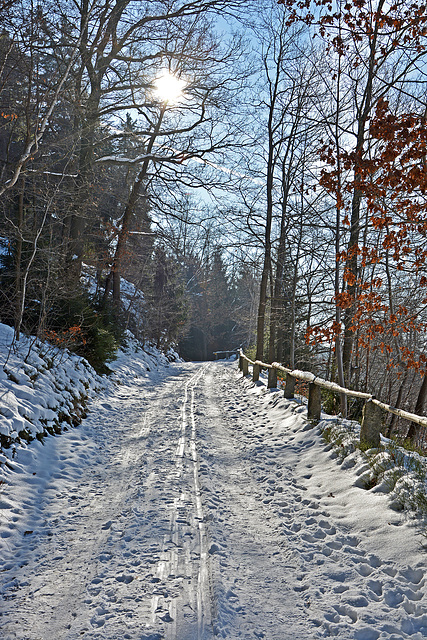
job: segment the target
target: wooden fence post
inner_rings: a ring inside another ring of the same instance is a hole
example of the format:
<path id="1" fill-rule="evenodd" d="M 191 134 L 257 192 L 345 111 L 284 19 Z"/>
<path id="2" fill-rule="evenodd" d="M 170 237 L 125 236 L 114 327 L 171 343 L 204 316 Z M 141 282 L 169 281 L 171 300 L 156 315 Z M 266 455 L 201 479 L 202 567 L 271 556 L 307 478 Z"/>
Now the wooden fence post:
<path id="1" fill-rule="evenodd" d="M 274 368 L 269 368 L 268 373 L 268 379 L 267 388 L 271 389 L 272 388 L 276 388 L 277 386 L 277 370 Z"/>
<path id="2" fill-rule="evenodd" d="M 307 415 L 308 420 L 317 422 L 320 420 L 321 410 L 321 388 L 313 382 L 309 384 L 308 406 Z"/>
<path id="3" fill-rule="evenodd" d="M 286 382 L 284 392 L 284 397 L 287 399 L 293 399 L 294 397 L 294 392 L 296 379 L 292 376 L 290 374 L 286 374 Z"/>
<path id="4" fill-rule="evenodd" d="M 249 373 L 249 362 L 253 367 L 252 378 L 254 382 L 258 381 L 260 373 L 263 369 L 269 369 L 267 388 L 277 388 L 277 372 L 286 373 L 286 382 L 284 390 L 284 397 L 289 400 L 294 398 L 296 380 L 300 379 L 309 382 L 309 392 L 307 416 L 310 421 L 319 421 L 321 414 L 321 387 L 340 394 L 344 397 L 349 396 L 366 400 L 363 410 L 360 439 L 361 444 L 368 448 L 377 448 L 381 441 L 380 434 L 384 421 L 384 412 L 390 413 L 427 428 L 427 417 L 414 414 L 392 406 L 379 400 L 367 393 L 344 388 L 332 382 L 320 378 L 309 372 L 295 371 L 296 377 L 286 372 L 290 370 L 275 362 L 270 365 L 260 361 L 254 363 L 243 355 L 242 349 L 236 349 L 233 353 L 239 354 L 239 367 L 245 378 Z M 229 351 L 213 352 L 216 359 L 221 353 L 229 357 Z"/>
<path id="5" fill-rule="evenodd" d="M 248 374 L 248 360 L 247 362 L 246 358 L 242 358 L 242 370 L 243 376 L 247 376 Z"/>
<path id="6" fill-rule="evenodd" d="M 370 400 L 367 400 L 363 408 L 362 417 L 360 437 L 360 443 L 368 448 L 377 448 L 380 443 L 380 433 L 382 424 L 383 414 L 383 410 Z"/>

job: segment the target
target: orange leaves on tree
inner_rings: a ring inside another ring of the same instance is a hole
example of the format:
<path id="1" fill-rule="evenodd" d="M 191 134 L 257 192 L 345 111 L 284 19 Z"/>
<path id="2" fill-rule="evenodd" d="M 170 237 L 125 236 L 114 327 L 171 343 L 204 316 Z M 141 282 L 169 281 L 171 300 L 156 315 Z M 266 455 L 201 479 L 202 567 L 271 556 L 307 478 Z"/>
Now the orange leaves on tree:
<path id="1" fill-rule="evenodd" d="M 0 114 L 2 118 L 12 121 L 18 118 L 18 115 L 13 113 L 9 114 L 2 112 Z"/>
<path id="2" fill-rule="evenodd" d="M 63 331 L 58 332 L 51 330 L 45 332 L 45 338 L 51 342 L 51 343 L 60 348 L 65 348 L 72 349 L 78 346 L 85 345 L 87 341 L 83 334 L 82 326 L 75 325 Z"/>
<path id="3" fill-rule="evenodd" d="M 342 331 L 341 325 L 338 321 L 333 321 L 330 325 L 319 327 L 321 326 L 308 326 L 306 330 L 305 337 L 306 344 L 314 345 L 323 342 L 330 342 L 334 340 Z"/>
<path id="4" fill-rule="evenodd" d="M 368 266 L 383 263 L 389 275 L 391 267 L 398 272 L 404 270 L 418 280 L 418 287 L 427 287 L 427 277 L 421 273 L 427 262 L 427 122 L 427 114 L 416 113 L 414 109 L 405 113 L 393 113 L 387 99 L 380 98 L 374 112 L 368 114 L 365 134 L 370 144 L 358 143 L 352 151 L 337 150 L 337 141 L 333 138 L 320 141 L 319 157 L 322 163 L 319 183 L 334 199 L 337 210 L 343 212 L 340 232 L 348 232 L 350 211 L 362 201 L 366 211 L 369 230 L 366 245 L 373 236 L 372 246 L 358 246 L 354 228 L 349 232 L 355 236 L 352 251 L 337 251 L 336 262 L 344 264 L 343 272 L 344 290 L 335 296 L 335 304 L 341 309 L 350 311 L 343 316 L 352 319 L 352 330 L 356 332 L 360 345 L 370 349 L 373 345 L 384 353 L 390 355 L 396 336 L 427 330 L 425 325 L 409 315 L 408 309 L 401 305 L 391 311 L 383 301 L 382 281 L 367 278 Z M 349 52 L 348 63 L 354 67 L 367 62 L 359 52 L 364 50 L 358 43 L 363 42 L 367 49 L 375 44 L 375 65 L 385 64 L 391 46 L 409 56 L 425 50 L 427 42 L 427 7 L 415 1 L 382 3 L 376 12 L 369 0 L 346 0 L 335 5 L 329 0 L 277 0 L 287 8 L 288 24 L 301 22 L 311 26 L 324 41 L 327 49 L 343 57 Z M 306 336 L 308 343 L 335 338 L 342 329 L 329 323 L 327 327 L 309 327 Z M 408 366 L 415 367 L 422 359 L 407 351 L 400 354 Z M 419 295 L 419 304 L 427 303 L 427 296 Z"/>
<path id="5" fill-rule="evenodd" d="M 339 33 L 337 34 L 338 28 L 349 32 L 356 43 L 365 38 L 372 39 L 378 31 L 388 34 L 396 34 L 394 44 L 395 48 L 411 45 L 416 51 L 421 51 L 425 48 L 424 39 L 427 34 L 427 19 L 425 13 L 425 6 L 414 1 L 405 3 L 396 3 L 383 6 L 382 11 L 372 11 L 372 4 L 365 0 L 349 0 L 344 4 L 338 5 L 335 12 L 331 0 L 278 0 L 279 4 L 285 5 L 287 9 L 287 25 L 298 22 L 317 27 L 320 36 L 340 55 L 344 55 L 348 47 Z M 382 56 L 388 51 L 383 47 Z"/>
<path id="6" fill-rule="evenodd" d="M 335 295 L 334 299 L 337 306 L 342 309 L 345 309 L 350 307 L 352 303 L 353 299 L 351 295 L 346 291 L 345 291 Z"/>
<path id="7" fill-rule="evenodd" d="M 401 359 L 405 361 L 407 367 L 421 372 L 425 367 L 427 361 L 427 357 L 423 353 L 417 354 L 412 350 L 404 346 L 400 348 Z"/>

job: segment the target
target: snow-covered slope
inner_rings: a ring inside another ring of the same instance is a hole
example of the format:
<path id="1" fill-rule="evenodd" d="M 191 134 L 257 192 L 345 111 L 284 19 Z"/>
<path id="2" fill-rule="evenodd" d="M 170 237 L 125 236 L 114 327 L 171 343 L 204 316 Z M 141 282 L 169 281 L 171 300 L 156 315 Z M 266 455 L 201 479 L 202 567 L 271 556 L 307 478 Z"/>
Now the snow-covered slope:
<path id="1" fill-rule="evenodd" d="M 86 416 L 88 404 L 92 398 L 111 385 L 119 384 L 124 380 L 129 380 L 179 357 L 172 351 L 166 356 L 153 347 L 148 346 L 143 349 L 131 335 L 127 335 L 127 346 L 119 350 L 116 361 L 109 364 L 114 373 L 108 377 L 98 375 L 85 359 L 32 337 L 22 336 L 19 342 L 13 343 L 13 329 L 0 323 L 0 422 L 0 463 L 6 464 L 15 457 L 17 447 L 25 447 L 27 442 L 61 432 L 80 423 L 81 419 Z"/>
<path id="2" fill-rule="evenodd" d="M 13 329 L 1 323 L 0 328 L 0 424 L 1 441 L 3 453 L 1 461 L 6 461 L 4 456 L 13 457 L 16 448 L 23 442 L 43 437 L 48 434 L 58 433 L 63 429 L 78 423 L 85 414 L 85 406 L 89 398 L 96 394 L 103 384 L 102 379 L 84 359 L 31 337 L 22 336 L 19 342 L 13 344 Z"/>

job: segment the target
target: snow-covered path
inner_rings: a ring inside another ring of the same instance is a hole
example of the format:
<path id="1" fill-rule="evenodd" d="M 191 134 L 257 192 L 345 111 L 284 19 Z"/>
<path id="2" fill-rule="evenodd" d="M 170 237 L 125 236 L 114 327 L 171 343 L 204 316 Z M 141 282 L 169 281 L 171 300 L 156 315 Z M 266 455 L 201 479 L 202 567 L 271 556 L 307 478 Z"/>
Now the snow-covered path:
<path id="1" fill-rule="evenodd" d="M 242 378 L 231 363 L 173 364 L 157 374 L 121 385 L 112 397 L 100 399 L 80 427 L 21 452 L 10 485 L 0 495 L 0 551 L 2 558 L 0 636 L 2 640 L 125 640 L 207 640 L 216 636 L 228 639 L 308 640 L 332 636 L 344 639 L 366 640 L 411 638 L 417 640 L 427 637 L 426 585 L 424 571 L 426 553 L 412 523 L 387 507 L 387 497 L 354 486 L 363 468 L 340 469 L 317 430 L 304 421 L 305 408 Z"/>

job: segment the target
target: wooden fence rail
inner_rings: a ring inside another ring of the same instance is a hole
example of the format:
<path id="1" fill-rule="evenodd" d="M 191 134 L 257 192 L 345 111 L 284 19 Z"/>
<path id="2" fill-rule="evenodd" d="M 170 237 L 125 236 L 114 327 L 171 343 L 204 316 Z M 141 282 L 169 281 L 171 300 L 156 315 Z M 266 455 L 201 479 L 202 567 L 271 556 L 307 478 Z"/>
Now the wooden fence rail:
<path id="1" fill-rule="evenodd" d="M 383 412 L 391 413 L 427 428 L 427 417 L 417 415 L 391 406 L 378 400 L 372 394 L 347 389 L 317 376 L 310 372 L 289 369 L 276 362 L 270 364 L 259 361 L 251 361 L 240 349 L 239 362 L 239 367 L 245 377 L 249 374 L 249 364 L 253 367 L 252 379 L 257 382 L 262 369 L 268 370 L 268 388 L 275 388 L 277 384 L 277 372 L 285 374 L 284 398 L 293 399 L 296 380 L 301 380 L 309 383 L 307 418 L 311 421 L 316 422 L 320 420 L 321 410 L 321 388 L 349 396 L 364 399 L 365 403 L 363 408 L 360 441 L 368 447 L 378 447 L 380 443 L 380 432 L 383 419 Z"/>

